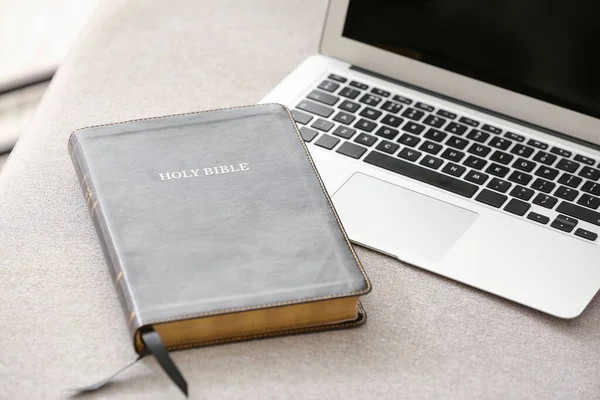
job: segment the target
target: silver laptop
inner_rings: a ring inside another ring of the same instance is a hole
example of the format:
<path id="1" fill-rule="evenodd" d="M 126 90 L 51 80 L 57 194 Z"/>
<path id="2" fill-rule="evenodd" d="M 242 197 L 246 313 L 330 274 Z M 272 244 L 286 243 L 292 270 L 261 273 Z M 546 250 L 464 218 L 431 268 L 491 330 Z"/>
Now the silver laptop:
<path id="1" fill-rule="evenodd" d="M 561 318 L 577 317 L 600 288 L 600 168 L 600 60 L 596 55 L 598 48 L 600 3 L 592 1 L 547 2 L 528 0 L 479 1 L 405 0 L 390 1 L 332 0 L 328 9 L 319 54 L 306 59 L 261 101 L 289 105 L 350 238 L 356 243 L 433 272 Z"/>

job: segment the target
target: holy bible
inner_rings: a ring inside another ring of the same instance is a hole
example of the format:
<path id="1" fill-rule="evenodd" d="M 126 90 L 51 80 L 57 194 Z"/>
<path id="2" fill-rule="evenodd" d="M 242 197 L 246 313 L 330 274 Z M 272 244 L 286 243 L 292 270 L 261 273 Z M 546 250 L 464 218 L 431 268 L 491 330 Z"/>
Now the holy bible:
<path id="1" fill-rule="evenodd" d="M 138 354 L 153 353 L 168 373 L 169 365 L 164 364 L 151 344 L 155 342 L 169 350 L 288 334 L 354 327 L 365 322 L 366 317 L 358 298 L 370 291 L 369 281 L 351 245 L 288 109 L 281 105 L 269 104 L 151 118 L 85 128 L 73 132 L 69 141 L 69 151 L 115 287 L 124 310 L 135 350 Z"/>

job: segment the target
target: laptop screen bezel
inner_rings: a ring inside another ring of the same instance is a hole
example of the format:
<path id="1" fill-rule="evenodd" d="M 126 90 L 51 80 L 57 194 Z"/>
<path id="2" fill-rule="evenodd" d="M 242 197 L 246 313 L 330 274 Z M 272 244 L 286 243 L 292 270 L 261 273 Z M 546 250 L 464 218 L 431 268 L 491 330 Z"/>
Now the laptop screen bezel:
<path id="1" fill-rule="evenodd" d="M 569 136 L 595 144 L 600 146 L 600 120 L 590 116 L 462 75 L 388 51 L 347 38 L 342 35 L 349 3 L 350 0 L 330 0 L 321 38 L 320 53 L 346 62 L 358 67 L 467 103 L 516 119 Z"/>

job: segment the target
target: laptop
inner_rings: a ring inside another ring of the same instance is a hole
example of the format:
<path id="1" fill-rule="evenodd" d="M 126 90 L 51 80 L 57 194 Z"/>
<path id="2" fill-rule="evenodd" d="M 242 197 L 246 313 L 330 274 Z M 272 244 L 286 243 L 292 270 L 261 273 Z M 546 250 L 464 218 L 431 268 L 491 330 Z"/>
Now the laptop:
<path id="1" fill-rule="evenodd" d="M 472 0 L 398 0 L 392 1 L 330 0 L 322 35 L 319 54 L 309 57 L 273 89 L 261 102 L 276 102 L 288 105 L 351 240 L 410 264 L 560 318 L 574 318 L 581 314 L 600 287 L 600 146 L 600 58 L 596 57 L 600 34 L 596 18 L 600 13 L 600 2 L 581 0 L 550 2 L 527 0 L 476 1 Z"/>

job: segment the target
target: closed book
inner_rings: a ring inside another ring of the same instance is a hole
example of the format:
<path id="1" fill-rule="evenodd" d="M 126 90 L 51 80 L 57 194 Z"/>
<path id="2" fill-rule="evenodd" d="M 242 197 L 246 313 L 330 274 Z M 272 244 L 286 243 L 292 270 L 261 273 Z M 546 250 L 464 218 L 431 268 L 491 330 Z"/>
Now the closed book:
<path id="1" fill-rule="evenodd" d="M 158 334 L 168 350 L 270 336 L 358 326 L 367 319 L 358 299 L 370 290 L 369 281 L 351 245 L 288 109 L 280 105 L 268 104 L 144 119 L 84 128 L 73 132 L 69 140 L 69 151 L 116 289 L 123 307 L 135 350 L 139 353 L 145 352 L 144 331 L 150 329 Z"/>

